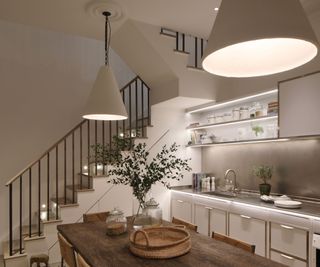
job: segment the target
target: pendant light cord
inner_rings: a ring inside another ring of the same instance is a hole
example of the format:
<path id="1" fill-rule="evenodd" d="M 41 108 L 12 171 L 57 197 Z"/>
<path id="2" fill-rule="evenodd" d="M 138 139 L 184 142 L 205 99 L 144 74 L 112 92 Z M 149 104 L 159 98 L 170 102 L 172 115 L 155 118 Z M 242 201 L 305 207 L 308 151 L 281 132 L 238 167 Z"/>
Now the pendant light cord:
<path id="1" fill-rule="evenodd" d="M 109 19 L 110 14 L 109 12 L 105 12 L 102 14 L 106 16 L 105 27 L 105 65 L 108 66 L 109 64 L 109 52 L 111 37 L 111 25 Z"/>

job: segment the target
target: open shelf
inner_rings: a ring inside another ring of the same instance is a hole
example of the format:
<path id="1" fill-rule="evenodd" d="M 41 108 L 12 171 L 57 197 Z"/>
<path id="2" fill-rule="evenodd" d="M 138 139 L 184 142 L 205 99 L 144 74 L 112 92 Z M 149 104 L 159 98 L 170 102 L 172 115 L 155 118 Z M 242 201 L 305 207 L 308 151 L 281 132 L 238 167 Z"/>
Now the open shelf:
<path id="1" fill-rule="evenodd" d="M 255 118 L 243 119 L 244 120 L 231 121 L 219 123 L 208 124 L 204 124 L 197 126 L 192 127 L 188 127 L 185 129 L 191 130 L 195 130 L 212 128 L 222 126 L 226 126 L 230 125 L 246 123 L 257 122 L 263 121 L 272 120 L 278 119 L 278 115 L 269 115 L 267 116 L 263 116 Z"/>
<path id="2" fill-rule="evenodd" d="M 278 89 L 273 89 L 275 90 L 272 90 L 253 95 L 246 96 L 241 98 L 238 98 L 223 102 L 216 103 L 216 102 L 201 105 L 196 107 L 190 108 L 189 107 L 185 112 L 190 114 L 206 112 L 218 109 L 230 107 L 241 104 L 245 103 L 258 101 L 262 99 L 270 97 L 274 97 L 277 98 L 278 93 Z"/>

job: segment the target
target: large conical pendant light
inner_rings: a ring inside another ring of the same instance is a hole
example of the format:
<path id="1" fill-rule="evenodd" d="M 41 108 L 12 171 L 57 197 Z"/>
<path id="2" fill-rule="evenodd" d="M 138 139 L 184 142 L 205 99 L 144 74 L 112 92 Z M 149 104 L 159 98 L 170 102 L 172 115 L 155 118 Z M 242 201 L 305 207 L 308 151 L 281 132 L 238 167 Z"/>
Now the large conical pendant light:
<path id="1" fill-rule="evenodd" d="M 108 18 L 111 14 L 109 12 L 105 12 L 102 14 L 106 16 L 105 33 L 105 65 L 101 67 L 98 73 L 97 77 L 90 95 L 87 102 L 84 112 L 83 118 L 91 120 L 122 120 L 127 119 L 128 116 L 120 93 L 119 87 L 117 83 L 112 70 L 109 64 L 108 55 L 110 44 L 110 35 L 111 37 L 110 24 Z"/>
<path id="2" fill-rule="evenodd" d="M 289 70 L 305 64 L 317 55 L 319 44 L 315 35 L 300 3 L 299 0 L 222 0 L 222 2 L 205 50 L 202 65 L 205 70 L 213 74 L 229 77 L 251 77 L 269 75 Z"/>

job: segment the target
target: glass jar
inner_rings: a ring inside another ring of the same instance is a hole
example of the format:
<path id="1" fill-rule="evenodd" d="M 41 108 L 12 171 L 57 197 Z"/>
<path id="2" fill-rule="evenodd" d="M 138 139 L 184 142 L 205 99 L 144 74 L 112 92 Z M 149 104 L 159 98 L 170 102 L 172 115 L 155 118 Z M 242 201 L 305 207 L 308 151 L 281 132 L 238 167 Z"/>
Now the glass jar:
<path id="1" fill-rule="evenodd" d="M 257 102 L 256 102 L 254 107 L 255 109 L 255 117 L 259 117 L 263 116 L 263 107 L 261 103 Z"/>
<path id="2" fill-rule="evenodd" d="M 250 106 L 249 110 L 250 118 L 255 118 L 256 116 L 255 112 L 256 110 L 256 102 L 255 102 Z"/>
<path id="3" fill-rule="evenodd" d="M 145 207 L 143 210 L 143 214 L 148 217 L 150 218 L 150 225 L 153 226 L 160 226 L 162 223 L 162 209 L 159 207 L 159 203 L 156 202 L 154 198 L 151 198 L 150 200 L 145 203 Z"/>
<path id="4" fill-rule="evenodd" d="M 247 107 L 241 107 L 240 110 L 240 120 L 246 119 L 250 118 L 249 108 Z"/>
<path id="5" fill-rule="evenodd" d="M 234 120 L 240 120 L 240 108 L 234 108 L 232 112 L 233 121 Z"/>
<path id="6" fill-rule="evenodd" d="M 114 208 L 109 214 L 106 220 L 107 230 L 107 235 L 119 235 L 125 233 L 127 230 L 127 220 L 123 213 L 120 209 Z"/>

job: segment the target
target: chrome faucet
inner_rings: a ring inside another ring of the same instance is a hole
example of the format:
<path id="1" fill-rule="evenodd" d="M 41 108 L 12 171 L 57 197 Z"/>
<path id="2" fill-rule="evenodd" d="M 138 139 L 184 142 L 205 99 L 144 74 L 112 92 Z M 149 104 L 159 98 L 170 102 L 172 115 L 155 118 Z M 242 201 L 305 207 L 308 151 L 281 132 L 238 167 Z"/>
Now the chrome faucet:
<path id="1" fill-rule="evenodd" d="M 232 169 L 228 169 L 225 173 L 225 180 L 227 180 L 229 173 L 233 173 L 234 177 L 234 181 L 233 190 L 232 188 L 233 193 L 236 193 L 239 189 L 237 187 L 236 172 Z"/>

